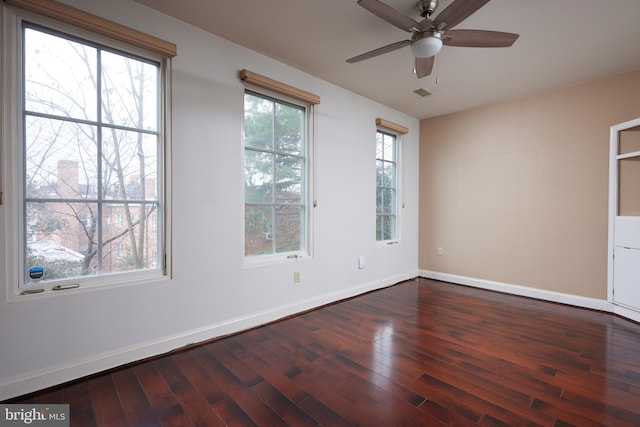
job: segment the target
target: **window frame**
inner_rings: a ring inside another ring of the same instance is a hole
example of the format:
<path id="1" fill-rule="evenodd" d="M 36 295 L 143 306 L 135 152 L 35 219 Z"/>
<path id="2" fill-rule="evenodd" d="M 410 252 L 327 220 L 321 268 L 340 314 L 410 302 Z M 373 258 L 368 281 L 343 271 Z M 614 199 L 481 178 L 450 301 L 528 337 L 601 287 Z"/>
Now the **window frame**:
<path id="1" fill-rule="evenodd" d="M 4 193 L 5 224 L 4 222 L 6 275 L 6 294 L 8 302 L 63 294 L 67 292 L 50 292 L 56 288 L 86 290 L 141 283 L 170 279 L 171 217 L 171 163 L 170 156 L 171 139 L 171 57 L 105 36 L 98 31 L 93 31 L 3 3 L 2 8 L 2 31 L 0 38 L 2 49 L 2 110 L 0 116 L 3 124 L 0 145 L 2 152 L 2 165 Z M 157 173 L 158 221 L 160 245 L 159 265 L 143 270 L 118 272 L 29 284 L 26 280 L 26 239 L 24 228 L 24 213 L 25 189 L 23 185 L 25 171 L 24 166 L 25 153 L 24 148 L 24 51 L 23 40 L 25 28 L 42 28 L 49 32 L 71 39 L 79 40 L 90 45 L 98 45 L 109 51 L 121 52 L 125 55 L 135 57 L 158 64 L 158 136 L 160 140 L 158 146 Z"/>
<path id="2" fill-rule="evenodd" d="M 376 221 L 375 238 L 377 246 L 395 245 L 400 243 L 401 229 L 401 208 L 403 204 L 401 201 L 403 196 L 402 193 L 402 175 L 401 171 L 402 165 L 402 156 L 401 141 L 403 133 L 389 127 L 378 124 L 376 128 L 376 179 L 375 183 L 376 211 Z M 394 137 L 394 153 L 395 161 L 393 162 L 395 167 L 395 200 L 393 214 L 379 214 L 377 201 L 378 195 L 378 189 L 383 187 L 379 187 L 377 182 L 378 174 L 378 162 L 385 159 L 379 159 L 377 155 L 378 146 L 378 134 L 390 136 Z M 391 215 L 395 216 L 394 238 L 388 239 L 378 239 L 378 217 L 383 216 L 389 216 Z"/>
<path id="3" fill-rule="evenodd" d="M 315 104 L 313 100 L 309 101 L 282 93 L 278 90 L 271 90 L 263 86 L 245 81 L 244 88 L 242 93 L 243 107 L 241 130 L 241 172 L 242 176 L 241 183 L 242 205 L 241 213 L 242 223 L 241 227 L 242 245 L 242 267 L 251 267 L 296 261 L 313 257 L 313 212 L 316 205 L 314 198 L 314 124 Z M 305 137 L 303 186 L 302 204 L 304 208 L 304 224 L 301 228 L 301 239 L 303 243 L 300 250 L 259 255 L 247 255 L 245 246 L 246 238 L 245 215 L 246 215 L 245 170 L 246 147 L 245 142 L 245 125 L 244 102 L 247 94 L 249 94 L 271 100 L 277 103 L 299 107 L 304 110 Z M 249 71 L 243 70 L 240 75 L 243 81 L 242 74 Z"/>

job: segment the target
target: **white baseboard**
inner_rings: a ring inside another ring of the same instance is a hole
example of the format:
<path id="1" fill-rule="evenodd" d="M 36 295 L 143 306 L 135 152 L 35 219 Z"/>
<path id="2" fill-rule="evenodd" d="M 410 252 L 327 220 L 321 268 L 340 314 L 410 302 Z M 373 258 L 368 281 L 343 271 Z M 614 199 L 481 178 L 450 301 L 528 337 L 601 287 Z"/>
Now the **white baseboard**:
<path id="1" fill-rule="evenodd" d="M 614 313 L 622 317 L 624 317 L 635 322 L 636 322 L 640 323 L 640 312 L 618 305 L 614 305 Z"/>
<path id="2" fill-rule="evenodd" d="M 480 279 L 425 270 L 421 270 L 421 277 L 464 285 L 516 295 L 585 308 L 612 313 L 616 312 L 616 306 L 609 301 L 546 290 L 517 285 Z"/>
<path id="3" fill-rule="evenodd" d="M 12 398 L 60 384 L 89 375 L 137 361 L 156 356 L 193 344 L 203 342 L 230 334 L 236 333 L 325 305 L 389 286 L 418 276 L 420 271 L 416 270 L 411 272 L 385 278 L 316 297 L 281 306 L 246 316 L 236 318 L 155 340 L 97 355 L 40 371 L 27 373 L 18 377 L 0 379 L 0 401 Z"/>

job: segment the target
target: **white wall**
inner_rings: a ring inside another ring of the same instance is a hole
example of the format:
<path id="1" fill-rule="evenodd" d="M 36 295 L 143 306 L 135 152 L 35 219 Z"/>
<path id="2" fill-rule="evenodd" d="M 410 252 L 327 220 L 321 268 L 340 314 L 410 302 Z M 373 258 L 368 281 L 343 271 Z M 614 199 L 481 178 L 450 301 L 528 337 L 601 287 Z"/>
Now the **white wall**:
<path id="1" fill-rule="evenodd" d="M 173 62 L 173 280 L 155 283 L 94 290 L 67 291 L 61 295 L 9 303 L 0 301 L 0 400 L 5 399 L 195 342 L 233 332 L 418 275 L 418 120 L 158 13 L 128 0 L 95 1 L 69 0 L 64 2 L 178 44 L 178 55 Z M 317 195 L 318 206 L 315 210 L 314 259 L 261 267 L 241 268 L 242 205 L 241 128 L 244 86 L 236 75 L 242 67 L 320 95 L 323 102 L 316 108 Z M 409 127 L 410 133 L 402 138 L 404 153 L 404 202 L 401 244 L 390 247 L 375 247 L 375 121 L 378 116 Z M 7 223 L 7 205 L 0 206 L 0 223 L 10 228 L 16 225 Z M 367 265 L 363 271 L 357 269 L 357 255 L 366 255 Z M 0 248 L 0 269 L 5 272 L 6 250 L 3 244 Z M 293 271 L 301 271 L 302 283 L 293 285 Z M 4 274 L 0 274 L 0 289 L 8 287 Z M 6 230 L 0 228 L 0 241 L 4 242 Z"/>

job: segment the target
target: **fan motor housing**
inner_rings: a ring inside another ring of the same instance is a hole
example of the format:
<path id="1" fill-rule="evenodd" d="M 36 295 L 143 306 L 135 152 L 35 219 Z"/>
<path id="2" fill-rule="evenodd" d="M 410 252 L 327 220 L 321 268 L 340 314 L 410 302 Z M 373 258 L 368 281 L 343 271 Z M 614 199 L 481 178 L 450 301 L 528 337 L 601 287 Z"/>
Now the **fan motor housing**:
<path id="1" fill-rule="evenodd" d="M 416 10 L 419 15 L 426 18 L 432 15 L 435 11 L 438 5 L 438 0 L 420 0 L 416 5 Z"/>
<path id="2" fill-rule="evenodd" d="M 412 39 L 412 43 L 414 43 L 422 39 L 429 38 L 436 38 L 442 40 L 442 32 L 436 29 L 432 28 L 432 29 L 413 34 Z"/>

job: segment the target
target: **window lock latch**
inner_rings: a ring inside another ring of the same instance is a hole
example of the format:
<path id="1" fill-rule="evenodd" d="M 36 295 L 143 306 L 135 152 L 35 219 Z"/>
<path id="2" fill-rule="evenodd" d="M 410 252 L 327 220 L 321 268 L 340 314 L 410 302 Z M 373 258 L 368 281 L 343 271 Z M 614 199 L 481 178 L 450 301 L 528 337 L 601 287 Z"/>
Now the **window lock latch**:
<path id="1" fill-rule="evenodd" d="M 77 283 L 74 284 L 58 285 L 57 285 L 52 288 L 53 291 L 59 291 L 77 288 L 79 287 L 79 284 Z"/>

